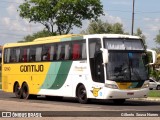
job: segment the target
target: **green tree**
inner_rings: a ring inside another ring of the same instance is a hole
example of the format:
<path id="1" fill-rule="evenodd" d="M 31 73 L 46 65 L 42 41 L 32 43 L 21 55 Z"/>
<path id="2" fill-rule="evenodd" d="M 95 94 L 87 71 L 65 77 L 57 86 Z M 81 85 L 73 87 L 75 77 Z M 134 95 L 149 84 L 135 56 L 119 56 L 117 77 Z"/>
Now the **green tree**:
<path id="1" fill-rule="evenodd" d="M 48 32 L 50 31 L 43 30 L 44 31 L 39 31 L 39 32 L 32 34 L 34 35 L 29 35 L 25 36 L 23 41 L 17 41 L 20 42 L 30 42 L 36 39 L 37 38 L 43 37 L 54 36 L 57 34 L 53 33 Z"/>
<path id="2" fill-rule="evenodd" d="M 160 44 L 160 29 L 158 34 L 157 34 L 155 39 L 154 39 L 156 43 Z"/>
<path id="3" fill-rule="evenodd" d="M 73 26 L 80 27 L 82 26 L 82 20 L 87 20 L 96 19 L 101 15 L 103 14 L 103 6 L 100 1 L 101 0 L 25 0 L 25 2 L 19 6 L 19 16 L 25 19 L 29 19 L 30 22 L 40 23 L 44 25 L 51 33 L 55 32 L 59 34 L 66 34 L 70 32 L 73 28 Z"/>
<path id="4" fill-rule="evenodd" d="M 133 34 L 136 36 L 137 36 L 141 37 L 144 43 L 145 44 L 146 44 L 145 40 L 146 38 L 141 29 L 139 27 L 136 32 L 136 33 Z"/>
<path id="5" fill-rule="evenodd" d="M 96 21 L 91 21 L 87 29 L 82 31 L 81 33 L 86 34 L 98 34 L 107 33 L 122 34 L 124 33 L 123 26 L 123 25 L 119 23 L 111 24 L 107 22 L 103 22 L 103 21 L 99 19 Z"/>

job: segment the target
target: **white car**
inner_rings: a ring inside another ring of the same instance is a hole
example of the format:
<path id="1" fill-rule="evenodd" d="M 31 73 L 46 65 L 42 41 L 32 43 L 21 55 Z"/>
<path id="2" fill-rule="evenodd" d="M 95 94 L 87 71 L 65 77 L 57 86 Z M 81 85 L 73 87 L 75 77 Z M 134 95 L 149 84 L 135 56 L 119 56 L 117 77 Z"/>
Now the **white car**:
<path id="1" fill-rule="evenodd" d="M 160 90 L 160 82 L 158 82 L 152 79 L 149 79 L 149 89 L 152 90 Z"/>

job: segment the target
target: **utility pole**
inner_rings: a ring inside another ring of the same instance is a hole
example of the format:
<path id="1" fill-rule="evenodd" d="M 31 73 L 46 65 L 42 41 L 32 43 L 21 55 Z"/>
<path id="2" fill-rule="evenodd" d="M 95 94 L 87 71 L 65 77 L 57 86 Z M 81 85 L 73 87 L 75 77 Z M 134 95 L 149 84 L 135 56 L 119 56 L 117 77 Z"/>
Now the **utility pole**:
<path id="1" fill-rule="evenodd" d="M 134 8 L 135 0 L 133 0 L 133 4 L 132 15 L 132 24 L 131 35 L 133 35 L 134 25 L 134 16 L 135 12 L 134 14 Z"/>

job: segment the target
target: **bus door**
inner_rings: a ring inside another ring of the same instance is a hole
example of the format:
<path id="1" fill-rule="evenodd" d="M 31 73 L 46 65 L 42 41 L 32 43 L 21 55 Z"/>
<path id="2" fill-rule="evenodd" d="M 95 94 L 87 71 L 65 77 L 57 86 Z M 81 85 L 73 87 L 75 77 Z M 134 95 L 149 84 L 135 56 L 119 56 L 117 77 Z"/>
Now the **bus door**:
<path id="1" fill-rule="evenodd" d="M 101 41 L 98 37 L 97 39 L 95 38 L 91 39 L 89 39 L 89 56 L 90 66 L 91 74 L 93 81 L 97 82 L 104 83 L 105 79 L 104 81 L 104 68 L 103 64 L 102 51 L 100 50 L 101 46 Z"/>

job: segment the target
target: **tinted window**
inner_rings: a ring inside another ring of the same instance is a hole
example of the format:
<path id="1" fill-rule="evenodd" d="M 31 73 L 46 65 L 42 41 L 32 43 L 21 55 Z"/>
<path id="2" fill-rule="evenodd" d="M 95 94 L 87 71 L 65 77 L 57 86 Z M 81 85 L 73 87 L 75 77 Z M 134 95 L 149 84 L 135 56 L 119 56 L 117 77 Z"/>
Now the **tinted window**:
<path id="1" fill-rule="evenodd" d="M 40 45 L 24 46 L 17 48 L 8 48 L 4 50 L 4 62 L 6 63 L 10 63 L 10 62 L 14 63 L 17 62 L 32 62 L 47 61 L 51 61 L 74 60 L 78 60 L 85 59 L 87 58 L 86 51 L 86 43 L 82 41 L 66 41 L 68 42 L 55 43 Z"/>
<path id="2" fill-rule="evenodd" d="M 19 48 L 10 48 L 10 58 L 9 62 L 15 63 L 13 62 L 19 62 L 19 58 L 20 50 Z"/>
<path id="3" fill-rule="evenodd" d="M 86 43 L 82 42 L 73 42 L 72 45 L 72 54 L 71 59 L 74 60 L 86 59 Z"/>
<path id="4" fill-rule="evenodd" d="M 29 55 L 29 61 L 32 62 L 37 61 L 41 61 L 41 59 L 42 47 L 40 46 L 30 46 Z"/>
<path id="5" fill-rule="evenodd" d="M 30 48 L 28 47 L 21 47 L 20 50 L 20 55 L 19 59 L 20 57 L 20 62 L 28 62 L 29 60 L 29 54 Z"/>
<path id="6" fill-rule="evenodd" d="M 5 49 L 4 52 L 4 61 L 5 63 L 9 63 L 10 61 L 10 49 L 8 48 L 9 49 Z"/>

